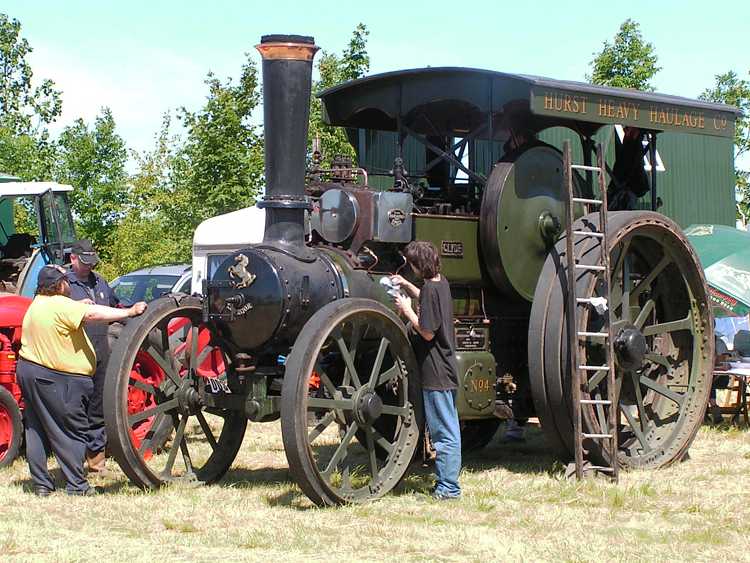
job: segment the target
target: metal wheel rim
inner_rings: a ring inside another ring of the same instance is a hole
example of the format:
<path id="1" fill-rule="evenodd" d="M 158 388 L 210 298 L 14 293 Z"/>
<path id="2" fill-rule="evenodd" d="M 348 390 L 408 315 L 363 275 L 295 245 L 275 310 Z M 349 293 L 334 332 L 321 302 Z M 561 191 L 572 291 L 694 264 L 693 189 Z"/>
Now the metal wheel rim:
<path id="1" fill-rule="evenodd" d="M 126 473 L 137 486 L 150 488 L 173 482 L 210 483 L 219 479 L 231 465 L 244 436 L 246 421 L 243 413 L 206 408 L 183 399 L 188 394 L 194 398 L 198 393 L 200 385 L 208 385 L 197 369 L 213 351 L 208 349 L 198 350 L 201 310 L 200 305 L 191 298 L 191 304 L 173 307 L 161 305 L 165 312 L 132 327 L 128 324 L 117 344 L 122 345 L 114 362 L 117 371 L 109 388 L 108 398 L 119 412 L 109 418 L 107 428 L 115 458 Z M 131 378 L 135 360 L 128 359 L 146 353 L 157 365 L 164 377 L 158 387 Z M 149 395 L 152 406 L 139 412 L 129 413 L 128 399 L 137 390 Z M 133 439 L 133 426 L 151 419 L 151 423 L 138 444 Z M 170 334 L 166 328 L 176 320 L 184 325 Z M 159 437 L 159 430 L 166 427 L 167 435 Z M 221 427 L 216 431 L 216 419 L 222 420 Z M 173 354 L 162 354 L 159 350 L 169 349 Z M 180 331 L 184 332 L 184 338 L 176 334 Z"/>
<path id="2" fill-rule="evenodd" d="M 639 386 L 631 385 L 633 396 L 641 395 L 640 404 L 648 415 L 649 405 L 655 405 L 664 416 L 667 403 L 677 399 L 681 403 L 675 421 L 649 429 L 650 434 L 635 431 L 648 416 L 634 415 L 630 404 L 618 392 L 618 403 L 622 403 L 618 436 L 622 439 L 617 461 L 624 467 L 660 467 L 681 459 L 698 430 L 710 385 L 711 353 L 710 320 L 704 283 L 697 259 L 676 225 L 667 219 L 654 213 L 610 213 L 611 251 L 613 275 L 617 276 L 617 249 L 628 244 L 628 255 L 639 248 L 644 249 L 644 241 L 664 249 L 666 265 L 648 285 L 658 285 L 660 275 L 667 275 L 673 263 L 678 268 L 689 306 L 682 318 L 694 335 L 691 341 L 682 337 L 683 344 L 677 351 L 690 352 L 684 362 L 690 362 L 686 385 L 687 391 L 680 398 L 672 388 L 642 374 L 638 375 Z M 568 455 L 572 455 L 572 406 L 570 402 L 570 379 L 567 375 L 559 382 L 546 373 L 567 373 L 567 332 L 554 323 L 544 328 L 545 365 L 544 397 L 540 392 L 539 381 L 535 387 L 535 402 L 550 413 L 543 422 L 547 433 L 560 439 L 562 448 Z M 584 409 L 584 426 L 590 433 L 604 433 L 608 430 L 600 406 L 587 405 Z M 602 372 L 596 372 L 582 379 L 591 398 L 607 398 Z M 581 242 L 575 250 L 580 263 L 594 264 L 598 258 L 598 244 L 589 241 Z M 596 291 L 594 275 L 582 274 L 578 279 L 577 296 L 592 297 Z M 557 313 L 564 319 L 563 294 L 552 290 L 553 283 L 546 289 L 551 293 L 552 317 Z M 588 312 L 579 316 L 578 330 L 595 332 L 598 326 L 596 316 Z M 588 342 L 581 345 L 581 357 L 591 364 L 602 358 L 601 352 L 596 356 L 596 344 Z M 586 441 L 584 446 L 594 458 L 609 460 L 611 453 L 602 449 L 600 442 Z M 664 320 L 676 320 L 663 316 L 668 312 L 674 316 L 675 306 L 663 307 L 658 300 L 652 312 Z M 622 384 L 623 376 L 631 378 L 618 363 L 616 373 L 620 391 L 628 391 L 628 384 Z M 652 325 L 642 302 L 637 312 L 643 312 L 643 330 Z M 664 355 L 650 352 L 646 363 L 664 362 Z M 680 290 L 672 283 L 670 298 L 675 299 Z M 613 291 L 613 303 L 621 318 L 622 314 Z M 613 327 L 623 328 L 623 322 L 613 319 Z M 584 226 L 586 220 L 594 221 L 596 217 L 588 216 L 578 227 Z M 642 290 L 635 297 L 642 299 L 647 292 Z M 653 335 L 650 335 L 649 349 L 653 348 Z M 647 279 L 647 272 L 642 272 L 641 280 Z M 539 324 L 538 310 L 534 323 Z M 650 255 L 645 262 L 656 260 Z"/>
<path id="3" fill-rule="evenodd" d="M 409 387 L 409 377 L 416 373 L 416 364 L 407 338 L 401 327 L 377 303 L 369 308 L 359 308 L 334 315 L 328 328 L 300 335 L 288 362 L 282 401 L 282 432 L 292 474 L 308 496 L 319 505 L 365 502 L 383 496 L 398 483 L 405 473 L 416 449 L 419 436 L 418 414 L 413 403 L 414 389 Z M 368 422 L 357 405 L 359 400 L 372 393 L 373 387 L 383 402 L 381 417 Z M 373 364 L 363 372 L 357 361 L 364 348 L 372 349 L 373 342 L 377 349 Z M 391 435 L 377 423 L 390 418 L 396 419 Z M 317 390 L 310 388 L 309 380 L 314 370 L 322 382 Z M 291 385 L 287 385 L 294 378 L 296 396 L 293 400 L 293 417 L 289 415 Z M 314 426 L 307 428 L 310 412 L 317 413 Z M 332 448 L 328 448 L 326 440 L 333 436 Z"/>

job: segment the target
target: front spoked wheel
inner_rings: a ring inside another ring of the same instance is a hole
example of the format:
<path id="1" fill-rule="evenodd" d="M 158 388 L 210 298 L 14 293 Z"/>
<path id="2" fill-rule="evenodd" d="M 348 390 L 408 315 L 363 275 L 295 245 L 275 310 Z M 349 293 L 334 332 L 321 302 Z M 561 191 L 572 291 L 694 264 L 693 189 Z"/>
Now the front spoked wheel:
<path id="1" fill-rule="evenodd" d="M 394 488 L 405 474 L 419 441 L 421 414 L 416 361 L 403 325 L 395 315 L 380 303 L 364 299 L 348 299 L 326 305 L 311 318 L 298 336 L 287 362 L 282 393 L 281 417 L 283 442 L 292 475 L 308 497 L 319 506 L 363 502 L 381 497 Z"/>
<path id="2" fill-rule="evenodd" d="M 243 412 L 206 407 L 206 393 L 229 392 L 226 383 L 226 362 L 220 349 L 208 343 L 208 329 L 201 323 L 201 302 L 194 298 L 169 296 L 152 302 L 146 312 L 125 327 L 113 347 L 107 372 L 104 396 L 105 422 L 109 441 L 108 448 L 125 473 L 140 488 L 153 488 L 173 482 L 211 483 L 221 478 L 230 467 L 243 440 L 247 422 Z"/>

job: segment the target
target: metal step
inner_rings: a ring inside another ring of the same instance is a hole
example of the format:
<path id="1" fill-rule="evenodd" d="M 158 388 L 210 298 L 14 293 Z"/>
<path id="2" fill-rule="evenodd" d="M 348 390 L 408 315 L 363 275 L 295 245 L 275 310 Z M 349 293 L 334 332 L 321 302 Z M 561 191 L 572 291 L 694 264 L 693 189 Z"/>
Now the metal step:
<path id="1" fill-rule="evenodd" d="M 580 402 L 582 404 L 604 405 L 610 405 L 613 403 L 612 402 L 608 400 L 596 399 L 581 399 Z"/>
<path id="2" fill-rule="evenodd" d="M 605 332 L 590 332 L 580 331 L 576 333 L 580 337 L 602 337 L 607 338 L 609 337 L 609 333 Z"/>
<path id="3" fill-rule="evenodd" d="M 572 200 L 576 203 L 581 203 L 595 205 L 601 205 L 603 202 L 600 200 L 593 199 L 579 198 L 575 198 L 575 196 Z"/>
<path id="4" fill-rule="evenodd" d="M 589 465 L 591 466 L 586 466 L 585 470 L 593 470 L 603 472 L 611 473 L 615 472 L 613 467 L 605 466 L 601 466 Z"/>
<path id="5" fill-rule="evenodd" d="M 613 437 L 613 435 L 611 434 L 595 434 L 584 433 L 580 434 L 585 438 L 596 439 L 608 439 Z"/>
<path id="6" fill-rule="evenodd" d="M 603 238 L 605 234 L 595 231 L 577 231 L 573 230 L 573 235 L 584 236 L 590 236 L 596 238 Z"/>
<path id="7" fill-rule="evenodd" d="M 578 165 L 572 164 L 570 168 L 578 170 L 590 171 L 603 172 L 602 168 L 596 167 L 597 166 Z"/>
<path id="8" fill-rule="evenodd" d="M 581 270 L 606 271 L 605 270 L 605 266 L 595 265 L 576 264 L 574 268 Z"/>

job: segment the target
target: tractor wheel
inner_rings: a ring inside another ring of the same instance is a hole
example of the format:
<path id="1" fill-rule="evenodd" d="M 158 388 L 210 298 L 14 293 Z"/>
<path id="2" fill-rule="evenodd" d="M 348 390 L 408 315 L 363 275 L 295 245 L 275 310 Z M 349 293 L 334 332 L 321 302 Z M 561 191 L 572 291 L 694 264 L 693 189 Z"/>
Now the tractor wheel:
<path id="1" fill-rule="evenodd" d="M 713 359 L 713 332 L 710 309 L 701 267 L 696 255 L 676 224 L 656 212 L 610 212 L 608 221 L 611 274 L 609 307 L 614 338 L 617 408 L 618 462 L 621 467 L 660 468 L 683 459 L 702 422 L 711 386 Z M 537 413 L 546 436 L 564 459 L 573 458 L 572 396 L 566 316 L 567 300 L 567 262 L 564 237 L 549 255 L 537 285 L 529 325 L 529 361 L 531 385 Z M 605 365 L 605 339 L 591 337 L 579 342 L 578 360 L 585 365 Z M 583 431 L 592 434 L 610 434 L 603 407 L 599 404 L 583 405 Z M 603 250 L 598 238 L 586 237 L 575 240 L 574 253 L 578 264 L 597 265 Z M 607 398 L 606 370 L 582 373 L 583 399 Z M 601 297 L 603 284 L 597 271 L 583 270 L 577 277 L 576 295 L 580 298 Z M 578 306 L 576 331 L 594 333 L 603 331 L 604 319 L 592 306 Z M 583 446 L 592 461 L 609 463 L 614 453 L 606 450 L 600 440 L 586 439 Z M 598 229 L 598 214 L 590 214 L 577 221 L 575 230 Z"/>
<path id="2" fill-rule="evenodd" d="M 113 344 L 105 382 L 104 405 L 108 447 L 115 459 L 134 484 L 142 488 L 153 488 L 175 481 L 210 483 L 220 479 L 230 467 L 242 443 L 247 423 L 244 412 L 205 407 L 203 397 L 223 385 L 210 385 L 210 379 L 226 380 L 226 359 L 221 350 L 210 342 L 210 334 L 201 321 L 202 309 L 200 299 L 183 296 L 167 296 L 151 302 L 144 314 L 129 321 Z M 166 437 L 160 433 L 167 427 Z"/>
<path id="3" fill-rule="evenodd" d="M 390 310 L 376 301 L 365 299 L 345 299 L 324 306 L 307 322 L 298 336 L 287 360 L 282 392 L 281 409 L 282 438 L 291 473 L 303 491 L 312 501 L 321 506 L 364 502 L 381 497 L 394 488 L 406 473 L 420 439 L 421 407 L 416 361 L 403 324 Z M 361 358 L 372 357 L 372 361 L 362 362 Z M 355 439 L 359 432 L 365 439 Z"/>
<path id="4" fill-rule="evenodd" d="M 13 462 L 18 455 L 22 443 L 23 431 L 22 415 L 18 404 L 11 393 L 4 387 L 0 386 L 0 468 L 8 466 Z"/>

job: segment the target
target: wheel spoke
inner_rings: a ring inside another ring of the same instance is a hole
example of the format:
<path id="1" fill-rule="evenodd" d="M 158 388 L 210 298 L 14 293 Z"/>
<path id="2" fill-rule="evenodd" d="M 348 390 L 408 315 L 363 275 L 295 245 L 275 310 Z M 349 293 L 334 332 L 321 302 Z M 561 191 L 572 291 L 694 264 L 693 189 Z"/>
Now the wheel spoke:
<path id="1" fill-rule="evenodd" d="M 390 442 L 384 437 L 374 428 L 372 428 L 372 432 L 376 443 L 382 448 L 389 454 L 393 453 L 394 445 Z"/>
<path id="2" fill-rule="evenodd" d="M 643 400 L 643 396 L 639 381 L 639 376 L 634 372 L 630 372 L 634 387 L 639 417 L 640 427 L 644 432 L 648 425 L 648 417 Z"/>
<path id="3" fill-rule="evenodd" d="M 209 345 L 205 346 L 199 354 L 196 363 L 196 369 L 202 365 L 209 355 L 215 348 Z"/>
<path id="4" fill-rule="evenodd" d="M 602 433 L 609 433 L 609 428 L 606 415 L 605 417 L 604 406 L 600 404 L 596 404 L 595 407 L 597 417 Z M 593 399 L 597 400 L 601 400 L 602 398 L 601 392 L 597 389 Z"/>
<path id="5" fill-rule="evenodd" d="M 379 471 L 377 464 L 377 458 L 375 448 L 375 443 L 372 428 L 366 427 L 365 430 L 367 447 L 370 467 L 370 471 L 374 482 L 378 478 Z"/>
<path id="6" fill-rule="evenodd" d="M 159 427 L 166 417 L 166 413 L 161 412 L 154 419 L 145 437 L 142 441 L 137 451 L 141 456 L 151 447 L 156 430 Z"/>
<path id="7" fill-rule="evenodd" d="M 200 364 L 197 362 L 198 348 L 198 337 L 199 331 L 197 326 L 191 325 L 190 333 L 191 337 L 190 359 L 189 366 L 189 372 L 191 377 L 195 377 L 195 372 Z"/>
<path id="8" fill-rule="evenodd" d="M 666 267 L 672 261 L 670 256 L 665 254 L 657 264 L 643 280 L 632 290 L 631 298 L 635 299 L 644 291 L 650 287 L 655 279 Z"/>
<path id="9" fill-rule="evenodd" d="M 176 429 L 175 437 L 164 468 L 162 472 L 162 477 L 168 479 L 171 475 L 173 466 L 176 460 L 177 453 L 181 448 L 181 444 L 183 439 L 188 417 L 184 416 L 179 422 L 179 424 L 176 423 L 180 416 L 174 413 L 173 418 Z"/>
<path id="10" fill-rule="evenodd" d="M 398 359 L 392 367 L 387 370 L 380 375 L 377 382 L 376 387 L 383 385 L 391 381 L 402 374 Z"/>
<path id="11" fill-rule="evenodd" d="M 329 392 L 333 396 L 335 396 L 337 392 L 337 389 L 321 366 L 319 361 L 315 361 L 315 370 L 324 386 Z"/>
<path id="12" fill-rule="evenodd" d="M 346 385 L 350 377 L 353 383 L 355 388 L 361 387 L 361 383 L 358 374 L 354 365 L 353 359 L 342 337 L 339 336 L 335 339 L 346 366 L 346 371 L 344 377 L 344 384 Z"/>
<path id="13" fill-rule="evenodd" d="M 333 411 L 329 411 L 316 425 L 308 435 L 308 443 L 312 444 L 314 440 L 324 432 L 331 423 L 335 420 L 336 416 Z"/>
<path id="14" fill-rule="evenodd" d="M 629 411 L 630 405 L 625 405 L 622 403 L 620 403 L 620 410 L 624 415 L 631 429 L 643 448 L 645 453 L 652 450 L 645 436 L 636 422 Z"/>
<path id="15" fill-rule="evenodd" d="M 409 415 L 409 409 L 405 406 L 401 407 L 393 405 L 383 405 L 382 410 L 382 414 L 393 415 L 395 416 L 406 417 Z"/>
<path id="16" fill-rule="evenodd" d="M 623 281 L 622 279 L 623 287 L 621 302 L 621 319 L 627 321 L 631 321 L 630 300 L 631 287 L 630 264 L 626 257 L 623 264 Z"/>
<path id="17" fill-rule="evenodd" d="M 330 477 L 331 473 L 335 470 L 341 460 L 345 457 L 348 452 L 348 447 L 358 428 L 357 422 L 352 422 L 341 440 L 341 442 L 335 451 L 326 468 L 322 473 L 325 477 Z"/>
<path id="18" fill-rule="evenodd" d="M 653 299 L 649 299 L 644 305 L 636 317 L 633 323 L 636 327 L 636 328 L 641 329 L 645 323 L 649 315 L 653 310 L 655 306 L 655 302 Z"/>
<path id="19" fill-rule="evenodd" d="M 681 407 L 684 401 L 685 396 L 674 391 L 663 385 L 652 380 L 645 375 L 641 375 L 639 380 L 642 385 L 671 400 Z"/>
<path id="20" fill-rule="evenodd" d="M 346 399 L 342 398 L 338 399 L 332 399 L 313 397 L 308 397 L 308 409 L 315 410 L 348 410 L 350 411 L 354 409 L 354 403 L 352 399 Z"/>
<path id="21" fill-rule="evenodd" d="M 145 350 L 157 363 L 174 384 L 179 387 L 182 383 L 174 364 L 171 359 L 164 358 L 150 341 L 145 349 Z"/>
<path id="22" fill-rule="evenodd" d="M 129 416 L 128 419 L 128 423 L 131 427 L 136 423 L 158 414 L 166 412 L 177 407 L 179 403 L 177 398 L 174 398 L 157 405 L 157 406 L 147 409 Z"/>
<path id="23" fill-rule="evenodd" d="M 155 386 L 142 380 L 133 378 L 131 377 L 129 380 L 129 385 L 145 392 L 151 395 L 155 395 L 157 391 Z"/>
<path id="24" fill-rule="evenodd" d="M 647 326 L 642 330 L 643 336 L 650 336 L 684 330 L 692 330 L 693 327 L 692 318 L 689 314 L 686 318 L 680 320 L 657 324 Z"/>
<path id="25" fill-rule="evenodd" d="M 217 442 L 213 433 L 204 416 L 202 411 L 197 411 L 196 416 L 202 430 L 213 450 L 216 450 L 217 446 Z"/>
<path id="26" fill-rule="evenodd" d="M 593 392 L 598 385 L 605 379 L 608 373 L 608 370 L 600 370 L 596 371 L 592 377 L 588 379 L 587 384 L 587 390 L 589 393 Z"/>
<path id="27" fill-rule="evenodd" d="M 663 366 L 669 370 L 671 370 L 672 366 L 669 361 L 667 357 L 661 354 L 653 353 L 645 353 L 644 358 L 655 364 Z"/>
<path id="28" fill-rule="evenodd" d="M 377 385 L 385 354 L 390 343 L 390 341 L 382 336 L 374 364 L 373 365 L 369 381 L 369 386 L 371 390 L 374 390 Z"/>

